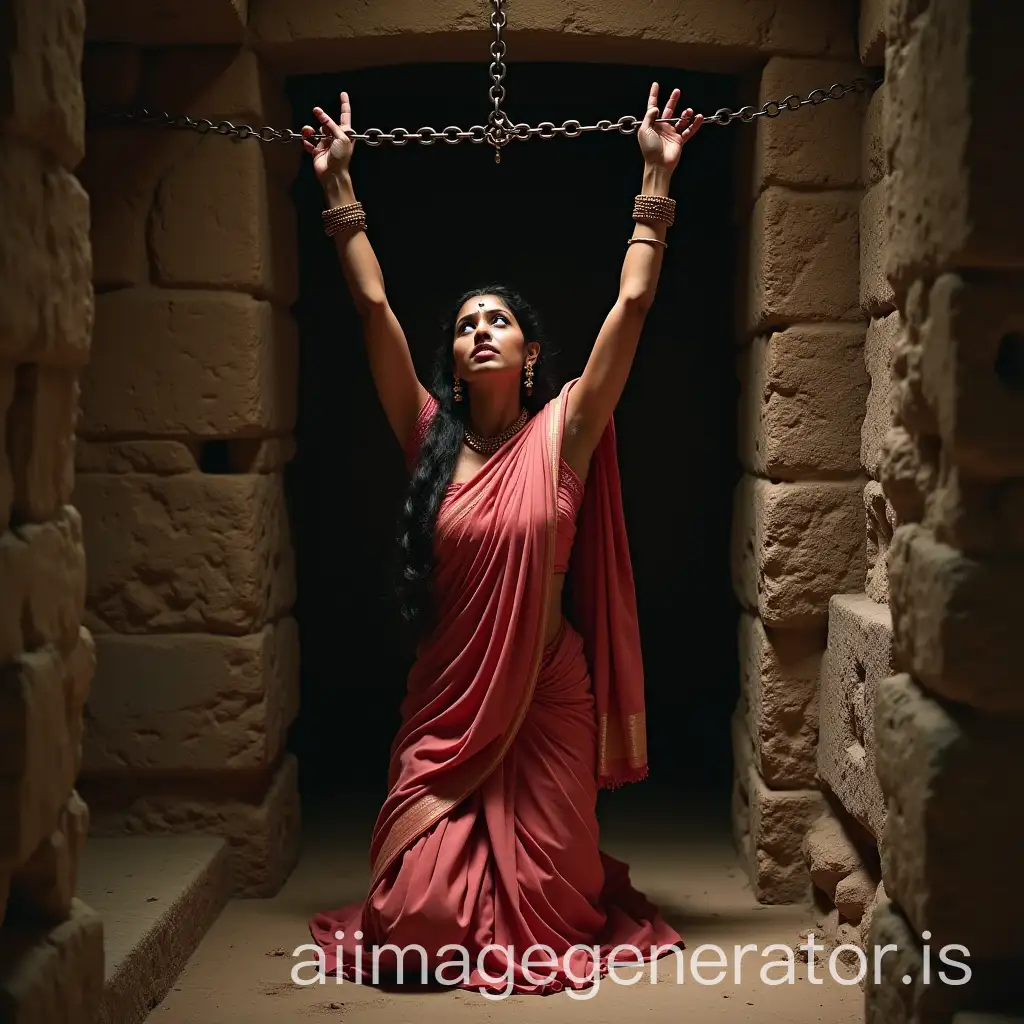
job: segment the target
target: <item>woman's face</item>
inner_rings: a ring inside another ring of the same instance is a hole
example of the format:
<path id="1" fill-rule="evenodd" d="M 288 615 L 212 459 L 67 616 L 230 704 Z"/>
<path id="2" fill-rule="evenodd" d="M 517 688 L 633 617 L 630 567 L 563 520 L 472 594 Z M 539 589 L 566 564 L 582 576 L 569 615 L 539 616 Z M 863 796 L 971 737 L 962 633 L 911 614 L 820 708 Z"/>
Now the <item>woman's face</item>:
<path id="1" fill-rule="evenodd" d="M 534 363 L 539 353 L 539 343 L 526 341 L 522 329 L 509 309 L 497 296 L 485 295 L 472 298 L 463 305 L 457 314 L 454 339 L 454 354 L 455 372 L 460 379 L 470 384 L 485 374 L 521 377 L 525 365 Z"/>

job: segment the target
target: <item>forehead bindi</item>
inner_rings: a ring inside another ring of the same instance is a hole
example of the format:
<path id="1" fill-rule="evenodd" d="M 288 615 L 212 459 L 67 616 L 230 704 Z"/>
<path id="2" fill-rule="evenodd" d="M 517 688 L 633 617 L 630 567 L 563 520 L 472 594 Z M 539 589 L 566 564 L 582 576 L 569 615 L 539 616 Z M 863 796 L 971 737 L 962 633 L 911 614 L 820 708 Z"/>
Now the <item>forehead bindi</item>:
<path id="1" fill-rule="evenodd" d="M 468 319 L 475 319 L 482 314 L 501 312 L 513 320 L 512 315 L 500 301 L 495 298 L 487 297 L 477 297 L 465 304 L 458 318 L 458 322 Z"/>

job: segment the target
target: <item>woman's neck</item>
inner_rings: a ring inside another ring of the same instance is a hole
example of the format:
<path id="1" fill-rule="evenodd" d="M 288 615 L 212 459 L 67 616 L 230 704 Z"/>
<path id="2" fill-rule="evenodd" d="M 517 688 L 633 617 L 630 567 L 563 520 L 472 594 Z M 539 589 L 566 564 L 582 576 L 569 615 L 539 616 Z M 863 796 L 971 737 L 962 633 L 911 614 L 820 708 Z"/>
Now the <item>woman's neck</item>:
<path id="1" fill-rule="evenodd" d="M 513 424 L 522 412 L 522 406 L 518 391 L 505 393 L 494 393 L 479 395 L 470 404 L 468 419 L 468 427 L 477 435 L 484 438 L 496 436 Z"/>

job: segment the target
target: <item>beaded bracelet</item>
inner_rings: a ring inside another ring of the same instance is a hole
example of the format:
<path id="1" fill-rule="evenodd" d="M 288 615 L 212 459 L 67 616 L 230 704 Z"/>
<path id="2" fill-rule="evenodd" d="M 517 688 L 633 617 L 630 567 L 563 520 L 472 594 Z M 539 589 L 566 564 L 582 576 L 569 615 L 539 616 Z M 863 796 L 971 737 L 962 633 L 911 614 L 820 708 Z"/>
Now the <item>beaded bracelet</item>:
<path id="1" fill-rule="evenodd" d="M 670 227 L 674 224 L 677 202 L 668 197 L 645 195 L 641 194 L 635 197 L 632 219 L 642 223 L 663 223 Z"/>
<path id="2" fill-rule="evenodd" d="M 326 235 L 332 236 L 349 227 L 355 227 L 361 230 L 365 230 L 366 224 L 365 212 L 361 203 L 356 202 L 322 211 L 322 216 Z"/>

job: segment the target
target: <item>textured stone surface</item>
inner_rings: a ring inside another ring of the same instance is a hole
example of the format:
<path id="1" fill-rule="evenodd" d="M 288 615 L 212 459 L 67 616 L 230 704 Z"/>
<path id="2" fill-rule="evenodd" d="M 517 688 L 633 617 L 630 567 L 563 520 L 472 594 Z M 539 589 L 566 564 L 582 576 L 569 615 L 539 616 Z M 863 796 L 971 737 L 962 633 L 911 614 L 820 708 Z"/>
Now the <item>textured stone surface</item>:
<path id="1" fill-rule="evenodd" d="M 834 896 L 836 907 L 841 917 L 854 925 L 859 925 L 867 908 L 873 900 L 879 883 L 862 867 L 858 867 L 837 883 Z"/>
<path id="2" fill-rule="evenodd" d="M 743 700 L 746 728 L 752 744 L 753 761 L 765 782 L 775 788 L 811 788 L 815 785 L 817 722 L 817 691 L 824 637 L 822 631 L 778 630 L 767 631 L 756 616 L 742 612 L 739 627 L 740 689 Z"/>
<path id="3" fill-rule="evenodd" d="M 164 475 L 193 472 L 199 469 L 194 450 L 195 446 L 180 441 L 162 440 L 113 441 L 91 441 L 79 440 L 76 445 L 75 458 L 75 470 L 80 473 L 140 473 Z"/>
<path id="4" fill-rule="evenodd" d="M 21 521 L 38 522 L 52 518 L 69 500 L 73 485 L 73 444 L 78 405 L 77 372 L 34 364 L 24 364 L 18 368 L 16 388 L 10 414 L 8 443 L 15 488 L 12 513 Z"/>
<path id="5" fill-rule="evenodd" d="M 863 121 L 861 140 L 861 179 L 865 187 L 869 187 L 877 183 L 888 173 L 887 169 L 884 136 L 883 112 L 887 96 L 886 88 L 883 84 L 873 90 Z"/>
<path id="6" fill-rule="evenodd" d="M 948 455 L 964 473 L 978 478 L 997 479 L 1007 476 L 1024 476 L 1024 277 L 1000 278 L 974 284 L 956 275 L 943 275 L 933 284 L 928 301 L 928 316 L 921 328 L 920 376 L 923 396 L 935 412 L 938 430 Z"/>
<path id="7" fill-rule="evenodd" d="M 754 185 L 754 198 L 768 185 L 789 185 L 819 188 L 853 187 L 860 183 L 861 152 L 860 133 L 868 97 L 862 94 L 849 94 L 840 102 L 804 108 L 802 117 L 760 118 L 757 122 Z M 762 75 L 757 103 L 758 107 L 770 101 L 780 101 L 792 92 L 803 98 L 816 89 L 827 89 L 834 82 L 846 83 L 863 76 L 863 68 L 856 63 L 774 57 L 767 62 Z"/>
<path id="8" fill-rule="evenodd" d="M 300 811 L 297 782 L 297 760 L 289 755 L 278 770 L 261 802 L 251 803 L 218 796 L 214 785 L 208 785 L 203 796 L 163 793 L 139 798 L 123 810 L 94 810 L 93 834 L 111 837 L 124 834 L 145 835 L 199 834 L 224 837 L 230 844 L 234 895 L 264 897 L 274 895 L 289 875 L 297 860 L 300 836 Z"/>
<path id="9" fill-rule="evenodd" d="M 1020 629 L 1020 596 L 1024 589 L 1024 559 L 1001 557 L 983 560 L 970 558 L 937 541 L 921 526 L 909 523 L 896 529 L 890 550 L 890 600 L 894 631 L 894 656 L 899 667 L 911 671 L 921 683 L 941 696 L 991 711 L 1024 710 L 1024 695 L 1017 652 Z"/>
<path id="10" fill-rule="evenodd" d="M 90 0 L 87 37 L 92 40 L 158 45 L 240 43 L 243 39 L 249 0 L 176 0 L 172 5 L 158 0 L 138 0 L 127 9 L 115 0 Z"/>
<path id="11" fill-rule="evenodd" d="M 873 601 L 866 594 L 834 596 L 830 603 L 828 643 L 823 663 L 819 713 L 818 772 L 851 816 L 869 830 L 877 839 L 881 839 L 885 818 L 885 806 L 875 772 L 874 706 L 877 683 L 892 672 L 892 625 L 888 608 Z"/>
<path id="12" fill-rule="evenodd" d="M 97 638 L 98 670 L 88 702 L 90 728 L 85 741 L 84 768 L 87 772 L 185 771 L 263 769 L 272 766 L 281 755 L 289 726 L 298 710 L 298 633 L 295 620 L 285 619 L 245 638 L 186 635 L 141 637 L 109 634 Z"/>
<path id="13" fill-rule="evenodd" d="M 742 462 L 749 471 L 776 480 L 852 475 L 859 471 L 859 443 L 868 385 L 864 351 L 864 329 L 859 326 L 801 326 L 755 338 L 742 358 L 739 436 Z"/>
<path id="14" fill-rule="evenodd" d="M 0 126 L 6 135 L 47 149 L 70 171 L 81 161 L 84 148 L 84 104 L 80 70 L 85 22 L 85 0 L 63 0 L 45 3 L 38 0 L 13 0 L 6 8 L 4 32 L 0 44 L 0 58 L 5 70 L 0 83 Z"/>
<path id="15" fill-rule="evenodd" d="M 274 475 L 211 476 L 200 474 L 157 476 L 138 474 L 80 474 L 76 482 L 75 502 L 82 510 L 86 548 L 89 552 L 89 622 L 99 631 L 114 630 L 127 633 L 218 632 L 239 635 L 255 632 L 290 608 L 295 598 L 294 567 L 281 477 Z"/>
<path id="16" fill-rule="evenodd" d="M 653 63 L 674 58 L 680 66 L 738 70 L 747 65 L 751 52 L 854 57 L 857 49 L 849 6 L 840 0 L 795 0 L 783 6 L 760 0 L 735 5 L 706 0 L 689 3 L 683 13 L 671 6 L 640 7 L 616 2 L 593 3 L 575 10 L 569 18 L 565 10 L 538 0 L 523 0 L 516 8 L 514 23 L 520 60 L 615 59 Z M 391 64 L 420 59 L 426 51 L 436 60 L 473 58 L 488 28 L 487 17 L 472 0 L 446 0 L 427 6 L 412 0 L 374 0 L 364 4 L 340 7 L 329 0 L 310 0 L 298 8 L 282 0 L 267 0 L 253 6 L 250 24 L 253 45 L 271 55 L 289 73 L 332 71 L 357 57 L 368 62 Z"/>
<path id="17" fill-rule="evenodd" d="M 753 859 L 751 885 L 758 902 L 773 904 L 801 902 L 809 898 L 810 880 L 807 865 L 802 854 L 804 839 L 811 825 L 820 813 L 823 805 L 822 795 L 816 790 L 771 790 L 752 766 L 748 775 L 747 792 L 749 803 L 750 841 Z"/>
<path id="18" fill-rule="evenodd" d="M 880 316 L 888 314 L 894 307 L 894 292 L 885 275 L 885 258 L 887 238 L 887 191 L 890 179 L 885 178 L 870 187 L 865 193 L 861 202 L 859 215 L 860 245 L 860 303 L 862 311 L 866 316 Z"/>
<path id="19" fill-rule="evenodd" d="M 954 467 L 949 469 L 926 495 L 922 525 L 932 530 L 937 540 L 968 555 L 981 556 L 1009 555 L 1015 557 L 1024 556 L 1024 479 L 1011 479 L 996 483 L 966 479 Z"/>
<path id="20" fill-rule="evenodd" d="M 957 716 L 932 699 L 905 674 L 884 679 L 878 686 L 875 719 L 878 773 L 888 804 L 882 862 L 886 893 L 901 906 L 919 933 L 927 928 L 933 933 L 932 944 L 963 943 L 975 958 L 1024 956 L 1024 936 L 1017 926 L 1024 898 L 1016 873 L 1024 845 L 1024 817 L 1006 807 L 1006 786 L 1024 774 L 1024 751 L 1019 738 L 1019 723 L 1008 717 Z M 970 879 L 971 899 L 962 899 L 964 879 Z"/>
<path id="21" fill-rule="evenodd" d="M 861 431 L 861 460 L 864 467 L 871 476 L 877 479 L 879 475 L 882 443 L 892 423 L 893 364 L 900 325 L 900 314 L 895 311 L 885 316 L 871 321 L 867 329 L 864 347 L 864 360 L 870 383 Z"/>
<path id="22" fill-rule="evenodd" d="M 856 846 L 847 833 L 838 817 L 826 809 L 811 825 L 806 834 L 803 847 L 812 884 L 834 902 L 838 884 L 861 867 L 861 858 Z"/>
<path id="23" fill-rule="evenodd" d="M 21 362 L 36 361 L 80 366 L 87 362 L 93 315 L 92 269 L 89 239 L 89 201 L 83 188 L 69 171 L 53 165 L 44 155 L 19 142 L 9 142 L 0 148 L 0 222 L 5 226 L 0 236 L 0 357 Z"/>
<path id="24" fill-rule="evenodd" d="M 78 648 L 66 657 L 49 647 L 21 655 L 0 670 L 0 859 L 0 863 L 23 865 L 46 837 L 50 836 L 69 798 L 80 767 L 82 724 L 82 708 L 94 667 L 92 640 L 84 630 Z"/>
<path id="25" fill-rule="evenodd" d="M 857 321 L 862 318 L 858 289 L 859 245 L 859 192 L 798 192 L 775 186 L 766 189 L 755 204 L 749 232 L 749 277 L 744 328 L 753 334 L 772 326 L 784 326 L 801 321 Z"/>
<path id="26" fill-rule="evenodd" d="M 867 538 L 866 554 L 867 564 L 865 591 L 872 600 L 884 604 L 888 602 L 888 555 L 893 533 L 897 525 L 895 510 L 885 496 L 881 485 L 876 481 L 869 481 L 864 490 L 864 502 L 866 514 Z"/>
<path id="27" fill-rule="evenodd" d="M 859 41 L 859 50 L 861 61 L 870 67 L 883 68 L 885 58 L 885 29 L 888 0 L 860 0 Z"/>
<path id="28" fill-rule="evenodd" d="M 893 100 L 887 107 L 886 139 L 893 167 L 890 199 L 890 244 L 887 254 L 887 272 L 902 290 L 917 276 L 931 276 L 949 267 L 1024 267 L 1024 206 L 1006 201 L 1020 183 L 1021 139 L 1006 136 L 1003 114 L 991 97 L 1019 95 L 1024 81 L 1024 68 L 1018 58 L 1018 40 L 1024 32 L 1024 7 L 1018 4 L 958 2 L 898 4 L 893 12 L 886 76 Z"/>
<path id="29" fill-rule="evenodd" d="M 76 643 L 85 603 L 85 559 L 80 518 L 74 507 L 65 506 L 54 520 L 39 524 L 28 524 L 0 535 L 0 660 L 25 650 L 53 643 L 65 651 Z"/>
<path id="30" fill-rule="evenodd" d="M 26 864 L 15 870 L 11 888 L 11 913 L 19 920 L 57 924 L 69 917 L 76 888 L 79 865 L 88 829 L 89 815 L 88 808 L 77 793 L 73 793 L 59 813 L 56 829 L 42 840 Z"/>
<path id="31" fill-rule="evenodd" d="M 69 919 L 50 930 L 6 927 L 0 932 L 0 1020 L 14 1024 L 80 1024 L 96 1020 L 101 1004 L 104 973 L 103 926 L 100 916 L 79 900 L 74 899 Z"/>
<path id="32" fill-rule="evenodd" d="M 935 488 L 938 472 L 938 446 L 926 438 L 921 445 L 909 431 L 901 426 L 894 426 L 884 435 L 878 464 L 879 478 L 886 496 L 895 511 L 898 521 L 902 523 L 918 522 L 924 517 L 926 502 Z"/>
<path id="33" fill-rule="evenodd" d="M 737 487 L 734 505 L 732 572 L 735 592 L 745 607 L 756 610 L 767 627 L 809 628 L 825 626 L 832 594 L 863 591 L 865 568 L 865 541 L 862 481 L 775 483 L 746 476 Z"/>
<path id="34" fill-rule="evenodd" d="M 92 363 L 83 381 L 81 433 L 87 436 L 133 433 L 150 435 L 237 436 L 290 431 L 294 423 L 297 386 L 298 340 L 294 322 L 288 311 L 245 295 L 217 292 L 128 289 L 99 296 Z M 145 344 L 140 344 L 140 324 L 145 325 Z"/>
<path id="35" fill-rule="evenodd" d="M 169 169 L 156 188 L 154 205 L 149 224 L 149 247 L 155 283 L 172 288 L 204 287 L 235 290 L 288 305 L 296 301 L 298 290 L 298 253 L 296 211 L 284 185 L 270 175 L 267 163 L 273 152 L 262 146 L 224 146 L 224 140 L 216 136 L 207 136 Z"/>
<path id="36" fill-rule="evenodd" d="M 106 977 L 102 1008 L 98 1024 L 141 1024 L 170 989 L 206 933 L 224 907 L 231 891 L 230 864 L 226 842 L 209 837 L 134 837 L 105 839 L 92 837 L 87 847 L 80 874 L 80 896 L 103 917 Z"/>

